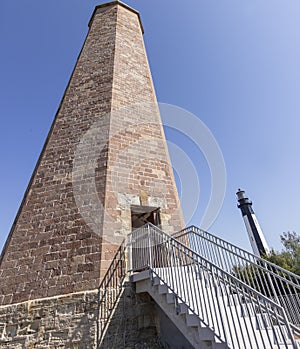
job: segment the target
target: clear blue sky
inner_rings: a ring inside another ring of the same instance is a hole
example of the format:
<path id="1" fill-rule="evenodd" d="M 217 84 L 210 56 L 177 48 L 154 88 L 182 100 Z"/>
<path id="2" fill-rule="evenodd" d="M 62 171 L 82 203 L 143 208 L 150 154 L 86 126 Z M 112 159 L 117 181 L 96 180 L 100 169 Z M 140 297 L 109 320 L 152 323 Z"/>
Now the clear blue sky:
<path id="1" fill-rule="evenodd" d="M 159 101 L 179 106 L 197 115 L 209 128 L 215 137 L 223 153 L 227 172 L 227 184 L 225 200 L 219 216 L 210 230 L 219 235 L 249 249 L 250 245 L 240 213 L 236 206 L 235 193 L 238 187 L 244 188 L 254 203 L 254 208 L 269 244 L 276 249 L 281 249 L 279 236 L 283 231 L 292 230 L 300 232 L 299 198 L 300 194 L 299 176 L 300 126 L 300 0 L 258 0 L 244 1 L 188 0 L 184 2 L 175 0 L 128 0 L 127 4 L 140 11 L 145 31 L 144 37 Z M 1 117 L 0 140 L 1 171 L 0 176 L 0 250 L 4 243 L 41 150 L 87 32 L 87 25 L 95 5 L 100 2 L 92 0 L 60 0 L 44 1 L 32 0 L 22 1 L 0 0 L 0 113 Z M 199 207 L 191 223 L 198 225 L 208 202 L 211 182 L 204 159 L 199 156 L 198 168 L 201 191 Z M 176 134 L 167 131 L 167 137 L 176 143 Z"/>

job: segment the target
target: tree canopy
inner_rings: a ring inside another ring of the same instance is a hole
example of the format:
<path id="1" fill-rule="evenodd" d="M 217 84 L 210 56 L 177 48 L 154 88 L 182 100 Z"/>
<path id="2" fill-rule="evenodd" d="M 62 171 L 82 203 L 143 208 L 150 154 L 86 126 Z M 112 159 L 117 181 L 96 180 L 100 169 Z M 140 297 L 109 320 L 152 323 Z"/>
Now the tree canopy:
<path id="1" fill-rule="evenodd" d="M 284 232 L 281 236 L 281 241 L 284 247 L 284 249 L 280 252 L 276 252 L 272 249 L 270 255 L 263 257 L 267 260 L 300 276 L 300 236 L 295 232 Z"/>

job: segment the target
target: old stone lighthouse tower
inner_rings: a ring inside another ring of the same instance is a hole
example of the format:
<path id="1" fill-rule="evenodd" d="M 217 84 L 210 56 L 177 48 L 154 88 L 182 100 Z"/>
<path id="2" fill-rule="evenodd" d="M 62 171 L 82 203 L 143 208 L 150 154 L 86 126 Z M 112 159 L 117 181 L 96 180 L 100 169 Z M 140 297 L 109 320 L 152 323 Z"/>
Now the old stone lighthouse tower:
<path id="1" fill-rule="evenodd" d="M 123 240 L 131 230 L 149 222 L 159 226 L 170 233 L 183 227 L 183 220 L 169 158 L 142 36 L 143 30 L 138 12 L 119 1 L 114 1 L 96 7 L 89 24 L 89 31 L 32 177 L 2 253 L 0 263 L 0 348 L 97 348 L 99 332 L 99 286 Z M 129 307 L 125 310 L 120 308 L 115 315 L 121 319 L 116 327 L 111 329 L 111 337 L 122 333 L 122 343 L 108 344 L 107 347 L 133 346 L 144 342 L 155 343 L 156 334 L 151 313 L 147 312 L 149 307 L 127 290 L 124 302 Z"/>

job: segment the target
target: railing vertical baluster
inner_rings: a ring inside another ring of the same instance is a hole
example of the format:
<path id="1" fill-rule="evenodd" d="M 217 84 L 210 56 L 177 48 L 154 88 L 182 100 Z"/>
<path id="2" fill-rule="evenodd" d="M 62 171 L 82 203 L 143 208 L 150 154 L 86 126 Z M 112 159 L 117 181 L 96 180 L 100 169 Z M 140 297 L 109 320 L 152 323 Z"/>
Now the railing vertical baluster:
<path id="1" fill-rule="evenodd" d="M 275 290 L 275 288 L 272 280 L 271 277 L 270 273 L 267 273 L 268 282 L 269 282 L 273 295 L 273 296 L 275 300 L 278 304 L 281 304 L 278 297 L 278 293 Z M 265 269 L 268 269 L 266 261 L 263 261 Z M 270 295 L 271 297 L 271 294 Z"/>
<path id="2" fill-rule="evenodd" d="M 150 227 L 148 224 L 147 229 L 147 240 L 148 244 L 147 248 L 149 253 L 149 265 L 151 269 L 153 267 L 152 262 L 152 258 L 151 243 Z"/>

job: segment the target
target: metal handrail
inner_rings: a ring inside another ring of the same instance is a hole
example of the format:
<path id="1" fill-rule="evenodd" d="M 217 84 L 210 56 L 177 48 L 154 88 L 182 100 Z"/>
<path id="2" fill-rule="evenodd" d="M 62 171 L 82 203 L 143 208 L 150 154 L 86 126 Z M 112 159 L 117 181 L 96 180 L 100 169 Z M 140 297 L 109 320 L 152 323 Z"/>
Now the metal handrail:
<path id="1" fill-rule="evenodd" d="M 202 256 L 181 242 L 149 223 L 145 226 L 132 232 L 129 242 L 131 253 L 132 272 L 138 271 L 149 268 L 153 277 L 157 277 L 175 296 L 177 304 L 184 303 L 188 306 L 189 312 L 197 316 L 202 324 L 212 329 L 219 340 L 226 343 L 231 348 L 298 348 L 294 336 L 300 335 L 300 330 L 289 323 L 283 308 L 273 301 L 225 270 Z"/>
<path id="2" fill-rule="evenodd" d="M 298 326 L 300 325 L 300 276 L 286 270 L 233 244 L 194 226 L 191 226 L 173 235 L 178 240 L 182 242 L 203 256 L 235 276 L 261 293 L 271 298 L 285 309 L 290 322 Z"/>
<path id="3" fill-rule="evenodd" d="M 251 256 L 255 260 L 259 260 L 264 262 L 265 264 L 275 268 L 289 275 L 293 283 L 300 285 L 300 276 L 285 269 L 256 255 L 238 246 L 204 230 L 192 225 L 177 232 L 171 235 L 179 240 L 182 236 L 186 235 L 191 232 L 201 236 L 208 240 L 213 241 L 217 244 L 222 246 L 226 249 L 230 250 L 230 249 L 238 251 L 241 257 L 243 253 L 247 256 Z"/>
<path id="4" fill-rule="evenodd" d="M 123 284 L 127 273 L 126 269 L 125 260 L 125 248 L 126 250 L 125 239 L 121 244 L 114 257 L 107 271 L 104 276 L 98 289 L 98 295 L 99 299 L 98 308 L 97 335 L 97 342 L 99 347 L 104 337 L 110 319 L 112 315 L 123 288 Z"/>

